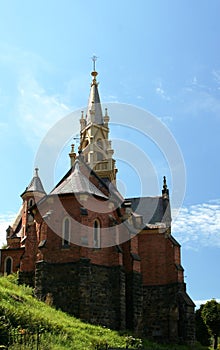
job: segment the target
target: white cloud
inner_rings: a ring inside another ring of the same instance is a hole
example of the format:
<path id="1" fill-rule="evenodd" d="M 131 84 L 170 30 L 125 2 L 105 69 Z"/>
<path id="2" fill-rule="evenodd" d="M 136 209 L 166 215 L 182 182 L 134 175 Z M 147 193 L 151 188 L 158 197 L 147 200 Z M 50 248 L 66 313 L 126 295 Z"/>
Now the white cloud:
<path id="1" fill-rule="evenodd" d="M 201 305 L 203 305 L 208 301 L 212 300 L 212 299 L 211 297 L 210 299 L 202 300 L 194 300 L 195 306 L 196 304 L 196 309 L 199 309 Z M 220 302 L 220 297 L 219 299 L 215 298 L 212 298 L 215 299 L 219 304 Z"/>
<path id="2" fill-rule="evenodd" d="M 160 81 L 159 80 L 158 85 L 155 90 L 157 95 L 158 95 L 163 99 L 167 101 L 170 101 L 170 98 L 167 94 L 162 86 L 162 82 Z"/>
<path id="3" fill-rule="evenodd" d="M 217 200 L 204 203 L 181 208 L 178 215 L 173 222 L 172 231 L 175 237 L 187 248 L 196 249 L 200 246 L 220 247 L 220 200 Z"/>
<path id="4" fill-rule="evenodd" d="M 212 74 L 214 78 L 215 82 L 217 82 L 217 84 L 220 84 L 220 70 L 214 70 L 213 69 Z"/>
<path id="5" fill-rule="evenodd" d="M 204 80 L 200 79 L 196 76 L 192 77 L 188 83 L 183 89 L 180 95 L 181 101 L 184 102 L 184 111 L 184 116 L 187 112 L 190 116 L 195 115 L 199 115 L 201 118 L 201 112 L 210 112 L 219 117 L 220 109 L 219 91 L 220 89 L 220 70 L 212 70 L 211 77 L 212 83 L 207 84 Z"/>
<path id="6" fill-rule="evenodd" d="M 4 213 L 0 214 L 0 248 L 6 241 L 6 230 L 8 227 L 8 226 L 12 224 L 17 214 L 9 212 L 8 213 Z"/>
<path id="7" fill-rule="evenodd" d="M 166 116 L 158 118 L 163 122 L 163 123 L 168 124 L 172 122 L 173 121 L 173 117 L 168 115 Z"/>
<path id="8" fill-rule="evenodd" d="M 37 144 L 51 127 L 61 118 L 70 113 L 69 107 L 65 105 L 66 95 L 68 99 L 68 93 L 72 93 L 72 87 L 67 86 L 65 90 L 65 96 L 61 96 L 50 93 L 44 87 L 44 83 L 51 74 L 56 75 L 56 69 L 51 62 L 47 62 L 40 56 L 35 53 L 12 46 L 6 44 L 0 43 L 0 55 L 1 71 L 8 71 L 10 88 L 13 93 L 13 99 L 11 91 L 9 97 L 5 96 L 4 87 L 0 87 L 0 107 L 5 109 L 6 103 L 12 108 L 13 114 L 16 114 L 17 126 L 22 129 L 25 137 L 36 150 Z M 0 131 L 1 133 L 1 124 Z"/>
<path id="9" fill-rule="evenodd" d="M 64 104 L 58 96 L 54 95 L 49 95 L 39 84 L 34 77 L 29 74 L 25 74 L 20 81 L 18 87 L 18 99 L 19 123 L 22 127 L 29 141 L 35 146 L 35 142 L 41 139 L 45 134 L 57 121 L 70 112 L 69 107 Z"/>

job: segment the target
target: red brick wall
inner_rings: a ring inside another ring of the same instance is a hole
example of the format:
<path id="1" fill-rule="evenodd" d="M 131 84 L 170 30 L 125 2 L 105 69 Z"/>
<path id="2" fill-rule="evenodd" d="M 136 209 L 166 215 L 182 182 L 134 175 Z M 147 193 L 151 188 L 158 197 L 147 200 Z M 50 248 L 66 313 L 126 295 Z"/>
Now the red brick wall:
<path id="1" fill-rule="evenodd" d="M 20 260 L 22 255 L 24 251 L 24 249 L 20 248 L 22 249 L 2 249 L 1 252 L 1 262 L 0 271 L 3 275 L 5 267 L 5 262 L 7 258 L 7 257 L 11 257 L 13 261 L 12 268 L 12 272 L 14 273 L 18 271 L 18 268 L 20 264 Z"/>
<path id="2" fill-rule="evenodd" d="M 160 285 L 173 283 L 178 282 L 183 282 L 183 274 L 178 271 L 176 264 L 180 264 L 180 247 L 172 242 L 168 235 L 164 233 L 160 233 L 156 228 L 152 230 L 147 230 L 143 231 L 138 235 L 139 241 L 139 254 L 141 258 L 141 271 L 143 275 L 143 284 L 147 286 L 148 285 Z"/>
<path id="3" fill-rule="evenodd" d="M 59 263 L 73 262 L 79 260 L 80 257 L 85 257 L 91 259 L 91 263 L 107 266 L 116 266 L 122 264 L 121 253 L 115 248 L 117 232 L 117 227 L 112 227 L 108 236 L 108 228 L 111 223 L 110 216 L 115 218 L 115 220 L 119 220 L 115 211 L 111 211 L 108 201 L 99 200 L 88 196 L 85 203 L 80 198 L 76 198 L 72 195 L 48 198 L 48 201 L 42 204 L 39 212 L 35 214 L 36 221 L 37 235 L 38 243 L 46 239 L 46 242 L 42 248 L 40 248 L 37 254 L 37 260 L 44 260 L 48 262 Z M 85 246 L 81 247 L 81 238 L 86 236 L 90 248 L 93 244 L 93 226 L 95 218 L 99 220 L 101 229 L 101 245 L 104 239 L 106 248 L 98 249 L 89 248 Z M 62 241 L 63 219 L 69 217 L 71 224 L 72 243 L 67 247 L 62 247 Z M 88 215 L 81 215 L 80 208 L 84 206 L 87 210 Z M 47 212 L 51 211 L 51 215 L 46 219 L 46 223 L 41 219 Z M 88 233 L 88 228 L 90 229 Z"/>

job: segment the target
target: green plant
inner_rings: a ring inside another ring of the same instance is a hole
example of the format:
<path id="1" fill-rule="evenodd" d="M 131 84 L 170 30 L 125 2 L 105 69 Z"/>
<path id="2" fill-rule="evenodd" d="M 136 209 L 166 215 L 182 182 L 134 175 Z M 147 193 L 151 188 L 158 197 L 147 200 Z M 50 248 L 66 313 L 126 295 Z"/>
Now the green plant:
<path id="1" fill-rule="evenodd" d="M 208 328 L 214 339 L 214 349 L 217 349 L 218 345 L 218 337 L 220 334 L 220 305 L 215 299 L 211 299 L 213 300 L 206 302 L 206 304 L 204 304 L 201 313 L 202 317 L 205 323 Z"/>

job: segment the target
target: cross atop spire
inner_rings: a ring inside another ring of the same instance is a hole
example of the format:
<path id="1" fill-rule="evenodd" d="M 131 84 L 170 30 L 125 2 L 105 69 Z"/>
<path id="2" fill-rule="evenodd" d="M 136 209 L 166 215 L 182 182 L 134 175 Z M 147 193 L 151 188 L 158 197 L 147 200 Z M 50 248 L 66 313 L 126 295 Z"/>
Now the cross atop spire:
<path id="1" fill-rule="evenodd" d="M 96 62 L 98 58 L 98 57 L 94 55 L 92 56 L 93 66 L 93 71 L 96 71 Z"/>
<path id="2" fill-rule="evenodd" d="M 96 62 L 98 57 L 94 55 L 93 55 L 91 59 L 92 59 L 93 63 L 93 72 L 92 70 L 91 74 L 93 77 L 92 83 L 91 86 L 93 85 L 97 85 L 96 76 L 97 78 L 98 72 L 96 70 Z"/>

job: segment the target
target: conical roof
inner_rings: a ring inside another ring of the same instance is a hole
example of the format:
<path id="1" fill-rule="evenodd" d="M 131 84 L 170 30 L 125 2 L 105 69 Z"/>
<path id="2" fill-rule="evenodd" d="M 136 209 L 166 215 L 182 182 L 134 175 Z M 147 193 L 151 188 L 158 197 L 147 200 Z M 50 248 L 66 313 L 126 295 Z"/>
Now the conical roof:
<path id="1" fill-rule="evenodd" d="M 45 195 L 45 191 L 44 189 L 40 178 L 38 174 L 38 168 L 35 168 L 35 173 L 30 183 L 23 193 L 22 193 L 21 197 L 22 196 L 26 193 L 29 192 L 37 192 L 44 193 Z"/>
<path id="2" fill-rule="evenodd" d="M 86 118 L 87 124 L 88 124 L 91 122 L 97 124 L 103 124 L 103 118 L 101 104 L 98 89 L 98 84 L 96 80 L 96 76 L 99 74 L 95 71 L 94 71 L 90 74 L 93 76 L 93 80 L 92 80 L 89 98 L 88 103 Z"/>

